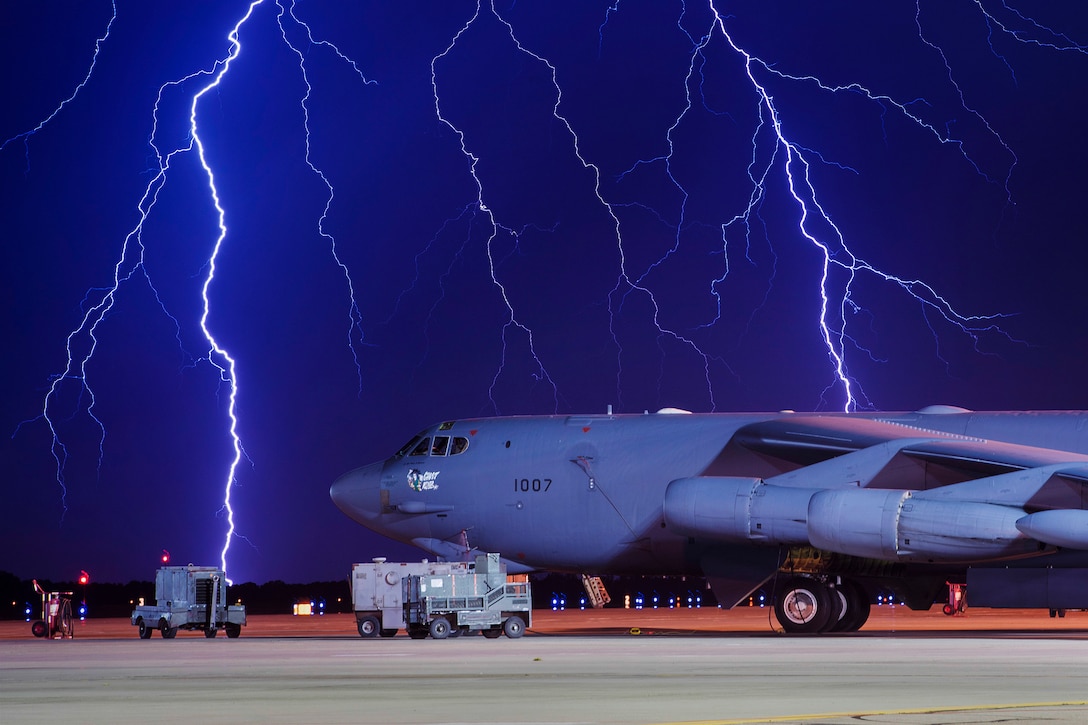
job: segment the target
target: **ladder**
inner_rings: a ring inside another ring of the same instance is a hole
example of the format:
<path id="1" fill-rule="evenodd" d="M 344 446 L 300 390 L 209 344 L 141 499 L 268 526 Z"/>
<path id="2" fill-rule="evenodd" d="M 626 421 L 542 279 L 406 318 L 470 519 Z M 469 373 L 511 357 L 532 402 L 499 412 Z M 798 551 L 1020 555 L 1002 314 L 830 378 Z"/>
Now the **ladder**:
<path id="1" fill-rule="evenodd" d="M 593 608 L 597 609 L 602 608 L 611 601 L 611 599 L 600 577 L 583 574 L 581 578 L 591 604 Z"/>

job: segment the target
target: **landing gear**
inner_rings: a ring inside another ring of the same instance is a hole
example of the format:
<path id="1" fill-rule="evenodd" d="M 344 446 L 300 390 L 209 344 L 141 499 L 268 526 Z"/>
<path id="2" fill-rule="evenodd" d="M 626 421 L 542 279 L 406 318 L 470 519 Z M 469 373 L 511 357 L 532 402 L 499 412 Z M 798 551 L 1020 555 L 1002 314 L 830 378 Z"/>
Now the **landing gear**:
<path id="1" fill-rule="evenodd" d="M 788 579 L 780 590 L 775 602 L 775 615 L 785 631 L 792 634 L 815 634 L 824 630 L 830 624 L 833 608 L 830 591 L 823 583 L 813 578 L 799 576 Z"/>
<path id="2" fill-rule="evenodd" d="M 864 589 L 860 585 L 848 580 L 830 585 L 812 577 L 804 576 L 795 576 L 788 579 L 779 590 L 775 602 L 775 611 L 777 619 L 787 633 L 796 634 L 816 634 L 826 632 L 853 632 L 861 628 L 867 620 L 870 613 L 870 603 Z"/>
<path id="3" fill-rule="evenodd" d="M 863 587 L 850 580 L 844 580 L 835 586 L 834 590 L 843 598 L 844 608 L 841 616 L 831 630 L 837 632 L 856 632 L 866 623 L 871 611 L 871 603 L 867 594 Z"/>

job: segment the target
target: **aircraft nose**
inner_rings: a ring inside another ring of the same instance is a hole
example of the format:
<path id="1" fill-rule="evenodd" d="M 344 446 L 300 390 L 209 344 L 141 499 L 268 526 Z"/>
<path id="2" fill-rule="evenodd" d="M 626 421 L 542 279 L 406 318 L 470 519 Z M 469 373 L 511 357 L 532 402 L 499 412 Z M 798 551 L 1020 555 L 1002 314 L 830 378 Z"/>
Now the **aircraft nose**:
<path id="1" fill-rule="evenodd" d="M 335 481 L 330 488 L 330 497 L 340 510 L 352 519 L 364 524 L 380 515 L 380 480 L 383 463 L 375 463 L 346 473 Z"/>

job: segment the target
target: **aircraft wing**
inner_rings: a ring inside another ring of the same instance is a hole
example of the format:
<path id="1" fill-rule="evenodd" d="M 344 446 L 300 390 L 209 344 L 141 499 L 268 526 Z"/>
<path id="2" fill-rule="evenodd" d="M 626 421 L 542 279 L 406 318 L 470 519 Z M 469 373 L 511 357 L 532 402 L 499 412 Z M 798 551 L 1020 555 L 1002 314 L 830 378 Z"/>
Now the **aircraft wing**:
<path id="1" fill-rule="evenodd" d="M 742 468 L 671 481 L 663 503 L 664 516 L 674 530 L 687 535 L 721 541 L 812 546 L 836 553 L 895 562 L 982 562 L 1033 556 L 1062 547 L 1088 551 L 1088 454 L 989 440 L 870 418 L 790 415 L 746 425 L 736 432 L 730 444 L 795 465 L 774 476 L 755 476 Z"/>
<path id="2" fill-rule="evenodd" d="M 882 445 L 894 450 L 896 456 L 934 467 L 929 471 L 924 471 L 925 479 L 898 477 L 893 474 L 875 475 L 867 487 L 916 489 L 933 488 L 969 480 L 1064 463 L 1074 464 L 1088 462 L 1088 456 L 1065 451 L 954 434 L 875 419 L 810 416 L 790 416 L 750 424 L 736 431 L 732 442 L 751 451 L 804 466 L 845 456 Z M 1083 481 L 1079 474 L 1072 468 L 1067 475 L 1069 480 Z M 886 468 L 894 468 L 890 459 Z"/>

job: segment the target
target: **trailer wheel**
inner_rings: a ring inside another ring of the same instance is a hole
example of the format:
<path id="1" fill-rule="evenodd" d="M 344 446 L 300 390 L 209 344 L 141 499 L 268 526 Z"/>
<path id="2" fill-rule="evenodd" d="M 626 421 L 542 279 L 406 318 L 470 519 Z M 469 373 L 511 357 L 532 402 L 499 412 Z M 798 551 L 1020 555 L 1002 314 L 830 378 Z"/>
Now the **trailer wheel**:
<path id="1" fill-rule="evenodd" d="M 503 634 L 503 628 L 496 627 L 482 630 L 482 633 L 485 638 L 491 639 L 495 639 L 499 637 Z"/>
<path id="2" fill-rule="evenodd" d="M 380 629 L 379 633 L 381 637 L 386 638 L 395 637 L 398 631 L 397 629 Z"/>
<path id="3" fill-rule="evenodd" d="M 204 630 L 205 637 L 210 639 L 216 637 L 218 629 L 214 628 L 209 628 Z"/>
<path id="4" fill-rule="evenodd" d="M 519 638 L 523 635 L 525 627 L 525 622 L 517 615 L 507 618 L 503 624 L 503 631 L 506 636 L 510 638 Z"/>
<path id="5" fill-rule="evenodd" d="M 177 633 L 177 627 L 170 627 L 167 621 L 164 618 L 159 620 L 159 630 L 163 639 L 173 639 Z"/>
<path id="6" fill-rule="evenodd" d="M 37 638 L 43 638 L 47 636 L 48 632 L 48 626 L 43 620 L 38 620 L 34 622 L 33 621 L 31 629 L 33 636 Z"/>
<path id="7" fill-rule="evenodd" d="M 149 627 L 145 621 L 140 617 L 137 622 L 139 639 L 148 639 L 152 636 L 153 628 Z"/>
<path id="8" fill-rule="evenodd" d="M 420 625 L 408 625 L 407 631 L 410 638 L 415 639 L 423 639 L 427 637 L 428 633 L 428 628 Z"/>
<path id="9" fill-rule="evenodd" d="M 375 616 L 365 616 L 357 620 L 357 628 L 360 636 L 364 638 L 372 638 L 378 635 L 380 628 L 380 622 Z"/>
<path id="10" fill-rule="evenodd" d="M 224 626 L 224 630 L 228 638 L 238 638 L 241 632 L 241 625 L 239 624 L 227 622 Z"/>
<path id="11" fill-rule="evenodd" d="M 432 638 L 438 640 L 447 638 L 450 634 L 451 626 L 448 620 L 443 617 L 436 617 L 431 622 L 429 626 L 429 632 Z"/>

